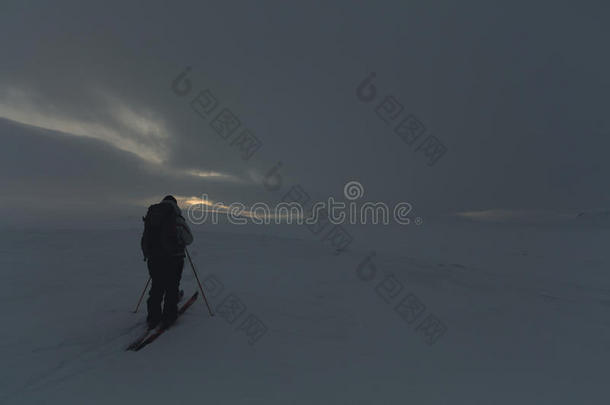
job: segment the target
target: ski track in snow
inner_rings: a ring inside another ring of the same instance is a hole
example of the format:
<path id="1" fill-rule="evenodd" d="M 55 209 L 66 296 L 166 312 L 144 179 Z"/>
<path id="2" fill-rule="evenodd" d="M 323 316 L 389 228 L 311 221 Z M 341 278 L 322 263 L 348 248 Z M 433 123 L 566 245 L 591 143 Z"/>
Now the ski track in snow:
<path id="1" fill-rule="evenodd" d="M 91 363 L 98 360 L 114 355 L 118 354 L 116 350 L 116 344 L 108 351 L 107 346 L 126 336 L 135 329 L 143 326 L 143 323 L 127 328 L 127 330 L 109 339 L 103 339 L 102 343 L 88 343 L 84 342 L 76 343 L 69 343 L 69 340 L 51 346 L 35 348 L 31 351 L 34 353 L 45 351 L 77 347 L 84 345 L 89 347 L 66 359 L 62 359 L 59 363 L 48 370 L 30 378 L 23 387 L 10 396 L 16 396 L 27 391 L 37 392 L 42 390 L 47 386 L 63 382 L 70 379 L 73 376 L 82 374 L 99 366 Z"/>

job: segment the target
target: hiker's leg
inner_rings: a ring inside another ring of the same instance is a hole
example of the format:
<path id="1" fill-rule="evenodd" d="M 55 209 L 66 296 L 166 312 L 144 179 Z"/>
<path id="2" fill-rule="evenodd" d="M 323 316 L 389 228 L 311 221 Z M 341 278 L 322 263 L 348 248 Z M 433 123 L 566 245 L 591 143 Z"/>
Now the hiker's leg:
<path id="1" fill-rule="evenodd" d="M 155 325 L 160 321 L 162 316 L 161 303 L 162 302 L 165 290 L 164 285 L 162 264 L 158 261 L 148 259 L 148 268 L 151 279 L 151 286 L 147 303 L 148 312 L 147 321 L 149 325 Z"/>
<path id="2" fill-rule="evenodd" d="M 163 320 L 169 323 L 175 321 L 177 314 L 177 306 L 179 298 L 179 288 L 184 262 L 184 258 L 176 257 L 168 261 L 166 282 L 165 287 L 165 298 L 163 312 Z"/>

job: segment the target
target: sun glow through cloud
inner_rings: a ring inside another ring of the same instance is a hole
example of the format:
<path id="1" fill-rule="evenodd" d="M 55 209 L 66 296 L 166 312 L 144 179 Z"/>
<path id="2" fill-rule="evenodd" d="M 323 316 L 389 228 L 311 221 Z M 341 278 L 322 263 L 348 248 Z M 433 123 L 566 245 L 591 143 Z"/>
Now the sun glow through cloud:
<path id="1" fill-rule="evenodd" d="M 194 170 L 188 170 L 184 171 L 185 174 L 196 177 L 209 179 L 210 180 L 216 180 L 234 182 L 243 182 L 243 180 L 233 175 L 210 170 L 206 171 L 202 170 L 198 170 L 192 169 Z"/>
<path id="2" fill-rule="evenodd" d="M 87 137 L 101 140 L 121 150 L 132 153 L 142 159 L 152 163 L 159 164 L 167 160 L 168 150 L 166 143 L 168 133 L 162 121 L 152 119 L 148 114 L 139 113 L 127 105 L 116 100 L 108 103 L 108 120 L 88 120 L 70 117 L 67 113 L 54 110 L 52 105 L 44 106 L 35 96 L 18 89 L 10 88 L 0 95 L 0 117 L 19 123 L 75 136 Z"/>
<path id="3" fill-rule="evenodd" d="M 59 111 L 51 104 L 44 103 L 38 94 L 11 87 L 0 93 L 0 117 L 19 123 L 70 135 L 97 139 L 107 143 L 120 150 L 132 153 L 146 162 L 161 166 L 164 171 L 180 176 L 197 177 L 212 181 L 242 183 L 246 181 L 234 175 L 211 170 L 187 169 L 174 169 L 166 165 L 169 155 L 169 133 L 163 121 L 155 118 L 153 114 L 144 110 L 137 110 L 129 106 L 117 98 L 103 91 L 98 91 L 94 93 L 106 108 L 98 120 L 72 118 L 68 113 Z"/>
<path id="4" fill-rule="evenodd" d="M 196 209 L 204 210 L 209 213 L 228 215 L 232 209 L 235 209 L 229 205 L 206 198 L 202 198 L 193 196 L 173 195 L 176 199 L 179 207 L 186 213 L 190 209 L 197 207 Z M 261 213 L 262 210 L 254 211 L 244 205 L 245 209 L 238 213 L 234 210 L 232 215 L 247 218 L 252 218 L 261 220 L 286 219 L 296 220 L 297 218 L 302 218 L 305 216 L 274 212 L 273 207 L 270 207 L 269 213 Z M 148 206 L 160 202 L 163 196 L 155 196 L 153 197 L 136 201 L 136 204 L 140 206 Z"/>

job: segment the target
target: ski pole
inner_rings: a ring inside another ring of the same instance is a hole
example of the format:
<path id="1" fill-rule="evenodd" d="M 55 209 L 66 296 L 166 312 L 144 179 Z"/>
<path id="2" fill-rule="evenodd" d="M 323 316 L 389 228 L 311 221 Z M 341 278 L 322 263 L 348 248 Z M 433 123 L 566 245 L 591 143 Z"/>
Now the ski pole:
<path id="1" fill-rule="evenodd" d="M 214 316 L 214 315 L 210 307 L 206 297 L 204 293 L 197 273 L 187 248 L 185 246 L 185 251 L 190 264 L 193 271 L 200 290 L 205 303 L 209 312 L 210 316 Z"/>
<path id="2" fill-rule="evenodd" d="M 138 310 L 144 295 L 146 291 L 151 280 L 151 278 L 149 277 L 145 287 L 144 290 L 143 290 L 139 300 L 135 309 L 133 312 L 133 313 L 137 313 Z"/>

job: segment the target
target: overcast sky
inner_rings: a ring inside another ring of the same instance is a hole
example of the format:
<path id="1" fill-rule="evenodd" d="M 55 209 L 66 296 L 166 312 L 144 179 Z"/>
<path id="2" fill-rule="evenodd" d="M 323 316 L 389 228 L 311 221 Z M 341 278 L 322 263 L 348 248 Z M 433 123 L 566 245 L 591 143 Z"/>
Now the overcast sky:
<path id="1" fill-rule="evenodd" d="M 408 201 L 421 213 L 452 213 L 495 209 L 520 210 L 600 209 L 610 206 L 608 182 L 610 59 L 607 49 L 609 6 L 604 2 L 507 2 L 318 1 L 198 2 L 179 6 L 169 2 L 97 2 L 3 2 L 0 8 L 1 45 L 0 82 L 0 181 L 4 222 L 18 222 L 23 219 L 79 217 L 93 212 L 105 217 L 120 217 L 144 210 L 147 204 L 169 193 L 185 197 L 207 195 L 213 201 L 234 202 L 277 201 L 292 185 L 299 184 L 315 199 L 342 196 L 344 183 L 354 179 L 364 185 L 366 201 Z M 416 151 L 392 131 L 398 122 L 385 123 L 375 110 L 386 96 L 393 96 L 404 108 L 401 117 L 412 114 L 427 128 L 421 140 L 433 134 L 448 150 L 432 167 L 421 150 Z M 217 113 L 227 107 L 242 124 L 227 140 L 220 137 L 210 125 Z M 206 119 L 198 115 L 188 103 L 207 88 L 219 103 Z M 245 128 L 263 144 L 249 160 L 244 160 L 234 141 Z M 357 97 L 356 88 L 373 71 L 377 98 L 367 103 Z M 260 182 L 279 161 L 283 184 L 278 191 L 269 191 Z M 182 97 L 171 90 L 173 80 L 189 65 L 190 92 Z"/>

